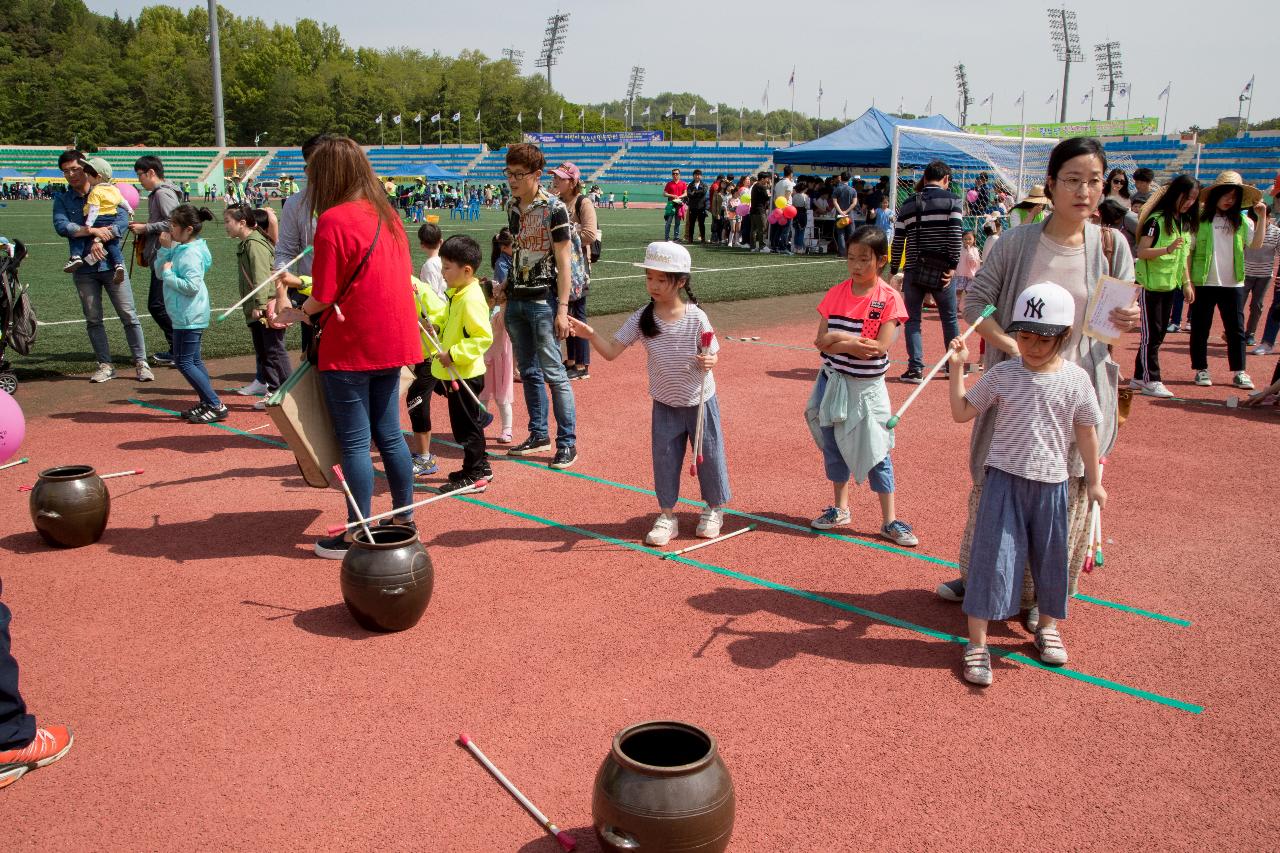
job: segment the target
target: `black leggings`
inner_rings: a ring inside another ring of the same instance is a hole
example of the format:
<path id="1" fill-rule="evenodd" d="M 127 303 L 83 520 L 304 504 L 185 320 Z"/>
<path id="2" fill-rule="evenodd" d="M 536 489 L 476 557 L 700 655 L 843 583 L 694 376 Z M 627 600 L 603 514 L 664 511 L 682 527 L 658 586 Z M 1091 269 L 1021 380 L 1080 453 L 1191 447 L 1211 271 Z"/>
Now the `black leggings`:
<path id="1" fill-rule="evenodd" d="M 424 361 L 415 366 L 413 370 L 415 378 L 410 384 L 406 396 L 406 405 L 412 407 L 408 409 L 413 433 L 431 433 L 432 429 L 430 406 L 432 394 L 439 381 L 431 375 L 430 361 Z M 421 402 L 417 405 L 411 405 L 420 398 Z"/>
<path id="2" fill-rule="evenodd" d="M 1227 345 L 1227 352 L 1230 369 L 1233 373 L 1245 370 L 1245 348 L 1243 330 L 1243 289 L 1223 286 L 1196 286 L 1195 299 L 1190 307 L 1191 329 L 1190 351 L 1193 370 L 1208 370 L 1207 347 L 1215 307 L 1222 318 Z"/>

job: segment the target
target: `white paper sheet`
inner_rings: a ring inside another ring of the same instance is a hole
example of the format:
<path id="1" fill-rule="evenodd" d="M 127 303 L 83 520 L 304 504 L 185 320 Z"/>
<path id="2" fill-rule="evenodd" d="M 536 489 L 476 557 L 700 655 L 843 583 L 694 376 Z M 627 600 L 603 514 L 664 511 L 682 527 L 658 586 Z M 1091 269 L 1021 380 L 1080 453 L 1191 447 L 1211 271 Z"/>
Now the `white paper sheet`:
<path id="1" fill-rule="evenodd" d="M 1110 276 L 1103 276 L 1096 287 L 1086 315 L 1086 326 L 1084 334 L 1109 344 L 1115 344 L 1127 330 L 1118 326 L 1110 320 L 1112 310 L 1132 307 L 1138 295 L 1139 285 L 1114 278 Z"/>

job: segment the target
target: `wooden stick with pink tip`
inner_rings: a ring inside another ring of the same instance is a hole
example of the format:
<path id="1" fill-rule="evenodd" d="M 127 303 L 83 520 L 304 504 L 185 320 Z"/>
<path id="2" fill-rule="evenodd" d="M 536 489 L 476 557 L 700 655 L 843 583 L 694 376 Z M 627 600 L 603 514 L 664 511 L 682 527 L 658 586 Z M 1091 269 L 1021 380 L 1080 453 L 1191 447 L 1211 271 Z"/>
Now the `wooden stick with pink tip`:
<path id="1" fill-rule="evenodd" d="M 480 491 L 482 485 L 487 486 L 487 480 L 478 480 L 475 484 L 449 492 L 435 495 L 429 498 L 402 507 L 398 507 L 383 513 L 371 516 L 361 521 L 351 522 L 344 525 L 334 525 L 327 529 L 328 535 L 334 535 L 361 524 L 403 514 L 417 508 L 448 498 L 466 495 Z"/>
<path id="2" fill-rule="evenodd" d="M 105 480 L 125 476 L 138 475 L 144 473 L 144 469 L 136 469 L 100 475 L 99 479 Z M 23 492 L 30 491 L 35 487 L 31 485 L 18 486 L 18 491 Z"/>
<path id="3" fill-rule="evenodd" d="M 565 851 L 573 851 L 576 845 L 575 839 L 566 831 L 560 829 L 548 818 L 518 789 L 511 783 L 499 769 L 495 766 L 465 732 L 458 736 L 461 743 L 490 773 L 518 803 L 526 809 L 549 834 L 553 836 Z"/>
<path id="4" fill-rule="evenodd" d="M 340 465 L 334 464 L 332 469 L 338 480 L 342 488 L 357 519 L 357 523 L 362 527 L 370 544 L 375 542 L 366 519 L 362 515 L 358 505 L 341 470 Z"/>
<path id="5" fill-rule="evenodd" d="M 692 457 L 690 471 L 691 476 L 697 476 L 698 467 L 704 461 L 703 452 L 703 432 L 705 420 L 706 388 L 709 371 L 703 374 L 700 390 L 700 397 L 693 440 Z M 709 330 L 701 333 L 698 354 L 703 356 L 709 351 L 715 336 L 714 330 Z"/>

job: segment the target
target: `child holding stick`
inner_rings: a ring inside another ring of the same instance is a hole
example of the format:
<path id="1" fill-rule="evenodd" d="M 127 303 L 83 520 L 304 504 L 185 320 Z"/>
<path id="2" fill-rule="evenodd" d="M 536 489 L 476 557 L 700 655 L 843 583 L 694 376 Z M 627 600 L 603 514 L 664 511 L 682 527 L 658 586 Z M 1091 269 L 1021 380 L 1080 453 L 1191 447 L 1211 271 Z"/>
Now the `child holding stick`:
<path id="1" fill-rule="evenodd" d="M 1049 281 L 1032 285 L 1019 297 L 1008 332 L 1016 335 L 1020 356 L 997 364 L 966 394 L 963 369 L 950 371 L 950 398 L 954 421 L 967 422 L 992 406 L 998 408 L 971 548 L 963 608 L 968 618 L 969 643 L 964 652 L 964 679 L 982 687 L 992 683 L 991 659 L 987 644 L 988 620 L 1006 620 L 1019 614 L 1024 568 L 1029 564 L 1035 583 L 1040 617 L 1034 640 L 1044 663 L 1061 666 L 1069 660 L 1057 623 L 1067 615 L 1068 586 L 1068 459 L 1073 439 L 1084 462 L 1088 498 L 1102 508 L 1107 495 L 1101 484 L 1097 430 L 1102 415 L 1090 377 L 1081 367 L 1060 357 L 1075 317 L 1075 301 L 1066 289 Z M 963 340 L 954 340 L 950 357 L 955 368 L 960 368 L 969 356 Z"/>
<path id="2" fill-rule="evenodd" d="M 213 262 L 205 241 L 198 238 L 204 222 L 212 220 L 212 214 L 205 208 L 197 209 L 189 204 L 181 204 L 171 213 L 169 231 L 159 233 L 160 247 L 154 261 L 155 274 L 162 279 L 165 309 L 173 323 L 173 351 L 175 366 L 199 396 L 199 403 L 193 408 L 183 411 L 180 416 L 192 423 L 211 423 L 225 421 L 229 411 L 216 394 L 201 356 L 201 339 L 210 322 L 210 304 L 204 276 Z"/>
<path id="3" fill-rule="evenodd" d="M 643 262 L 635 265 L 646 269 L 646 286 L 651 299 L 647 306 L 633 313 L 611 339 L 601 338 L 588 324 L 570 317 L 570 333 L 585 338 L 607 360 L 613 361 L 635 342 L 642 342 L 646 351 L 652 410 L 651 439 L 655 488 L 661 512 L 643 541 L 649 546 L 662 547 L 679 534 L 675 513 L 686 448 L 695 437 L 700 406 L 703 420 L 703 447 L 692 449 L 695 460 L 701 455 L 703 463 L 697 466 L 701 495 L 707 506 L 701 513 L 694 535 L 708 540 L 719 536 L 723 521 L 723 508 L 731 498 L 715 384 L 710 372 L 717 362 L 719 347 L 708 318 L 697 304 L 689 286 L 691 262 L 688 250 L 673 242 L 650 242 Z M 710 346 L 702 348 L 703 334 L 711 335 Z"/>
<path id="4" fill-rule="evenodd" d="M 495 276 L 491 282 L 491 322 L 494 333 L 493 343 L 485 354 L 487 380 L 481 398 L 486 403 L 492 398 L 499 410 L 500 433 L 496 440 L 500 444 L 510 444 L 512 435 L 512 417 L 514 358 L 511 342 L 505 327 L 506 283 L 512 273 L 514 240 L 508 228 L 503 228 L 493 238 L 491 246 L 491 262 Z"/>
<path id="5" fill-rule="evenodd" d="M 431 361 L 434 352 L 424 340 L 424 360 L 413 368 L 415 378 L 406 392 L 406 401 L 412 429 L 408 441 L 415 477 L 423 477 L 438 473 L 438 463 L 431 451 L 432 426 L 430 408 L 430 401 L 437 383 L 432 374 Z M 439 227 L 432 223 L 423 223 L 418 230 L 418 239 L 427 257 L 420 270 L 420 283 L 436 297 L 433 301 L 424 290 L 416 293 L 420 308 L 420 318 L 430 317 L 429 304 L 443 304 L 446 285 L 441 270 L 440 250 L 443 240 Z"/>
<path id="6" fill-rule="evenodd" d="M 486 371 L 484 357 L 493 340 L 489 309 L 475 273 L 481 262 L 481 251 L 477 241 L 465 235 L 455 235 L 444 241 L 440 249 L 442 273 L 447 286 L 444 308 L 428 320 L 440 328 L 438 341 L 443 352 L 437 353 L 431 363 L 431 374 L 436 381 L 435 390 L 447 398 L 450 423 L 454 439 L 463 449 L 463 468 L 449 474 L 449 481 L 439 489 L 443 493 L 471 487 L 479 493 L 493 476 L 485 451 L 485 437 L 481 420 L 483 410 L 476 397 L 484 388 Z M 475 393 L 454 386 L 454 374 Z"/>
<path id="7" fill-rule="evenodd" d="M 236 392 L 244 396 L 270 394 L 290 376 L 291 368 L 285 344 L 285 329 L 268 326 L 268 311 L 274 294 L 263 287 L 242 307 L 251 336 L 256 358 L 255 380 Z M 274 250 L 264 230 L 259 227 L 257 212 L 246 205 L 233 205 L 224 211 L 224 226 L 228 236 L 238 241 L 237 256 L 240 296 L 248 295 L 272 274 Z M 265 409 L 265 400 L 254 404 L 255 409 Z"/>
<path id="8" fill-rule="evenodd" d="M 833 485 L 834 503 L 810 523 L 813 528 L 823 530 L 850 524 L 849 479 L 859 483 L 868 480 L 872 491 L 878 495 L 882 513 L 881 535 L 901 546 L 913 547 L 919 543 L 910 525 L 896 517 L 894 473 L 890 455 L 894 442 L 893 432 L 884 426 L 892 414 L 884 378 L 889 363 L 888 352 L 899 326 L 908 316 L 900 293 L 883 281 L 878 272 L 887 261 L 890 246 L 883 231 L 871 224 L 858 228 L 849 239 L 846 260 L 849 278 L 829 290 L 817 309 L 822 318 L 814 344 L 821 354 L 822 367 L 805 410 L 806 422 L 823 455 L 827 478 Z"/>

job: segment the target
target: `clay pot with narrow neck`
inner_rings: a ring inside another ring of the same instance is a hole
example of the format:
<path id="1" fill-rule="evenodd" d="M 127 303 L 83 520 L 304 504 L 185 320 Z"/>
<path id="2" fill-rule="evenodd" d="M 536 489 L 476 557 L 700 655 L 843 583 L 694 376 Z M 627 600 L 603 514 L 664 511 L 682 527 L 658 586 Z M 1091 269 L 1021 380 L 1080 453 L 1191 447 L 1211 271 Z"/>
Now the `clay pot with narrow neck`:
<path id="1" fill-rule="evenodd" d="M 431 560 L 413 527 L 398 525 L 371 527 L 372 541 L 360 527 L 356 529 L 352 545 L 343 558 L 340 581 L 344 601 L 356 622 L 368 630 L 386 632 L 406 630 L 416 625 L 425 611 L 432 595 L 434 575 Z"/>
<path id="2" fill-rule="evenodd" d="M 110 496 L 104 483 L 91 466 L 73 465 L 50 468 L 40 472 L 37 482 L 30 493 L 29 508 L 36 530 L 47 543 L 56 547 L 82 547 L 98 541 L 104 533 L 110 513 Z"/>
<path id="3" fill-rule="evenodd" d="M 673 721 L 650 721 L 625 728 L 614 737 L 612 747 L 595 778 L 592 807 L 594 830 L 603 850 L 613 853 L 721 853 L 729 844 L 734 821 L 735 799 L 731 776 L 719 755 L 715 738 L 695 725 Z"/>

